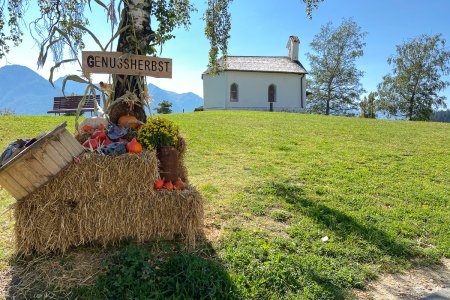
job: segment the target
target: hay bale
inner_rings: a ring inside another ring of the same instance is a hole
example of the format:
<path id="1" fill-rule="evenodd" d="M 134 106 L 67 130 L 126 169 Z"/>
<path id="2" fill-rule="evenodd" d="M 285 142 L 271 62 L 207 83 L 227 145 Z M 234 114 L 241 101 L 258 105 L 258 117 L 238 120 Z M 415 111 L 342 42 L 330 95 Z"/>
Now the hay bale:
<path id="1" fill-rule="evenodd" d="M 185 139 L 180 135 L 179 135 L 177 139 L 177 143 L 175 146 L 178 152 L 178 176 L 183 182 L 188 183 L 189 183 L 188 178 L 188 173 L 184 161 L 187 148 L 187 143 Z"/>
<path id="2" fill-rule="evenodd" d="M 158 239 L 173 239 L 179 235 L 189 248 L 195 246 L 196 235 L 200 234 L 203 226 L 203 205 L 201 196 L 193 187 L 182 191 L 155 191 L 152 184 L 158 177 L 158 162 L 154 153 L 145 151 L 139 155 L 129 154 L 113 157 L 96 154 L 83 154 L 79 163 L 71 165 L 48 183 L 29 196 L 17 202 L 15 208 L 15 219 L 16 247 L 19 252 L 29 254 L 35 251 L 42 253 L 57 251 L 65 252 L 69 247 L 92 243 L 104 245 L 130 239 L 140 242 Z"/>

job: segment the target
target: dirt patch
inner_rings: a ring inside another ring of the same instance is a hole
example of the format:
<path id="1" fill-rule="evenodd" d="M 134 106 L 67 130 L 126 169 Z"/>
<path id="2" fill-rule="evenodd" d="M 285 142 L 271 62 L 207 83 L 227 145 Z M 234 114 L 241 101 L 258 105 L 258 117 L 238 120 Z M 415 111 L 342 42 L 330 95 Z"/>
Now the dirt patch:
<path id="1" fill-rule="evenodd" d="M 222 236 L 223 232 L 223 227 L 217 221 L 209 219 L 205 219 L 204 224 L 204 229 L 203 229 L 205 236 L 206 240 L 212 243 L 218 243 L 220 240 Z"/>
<path id="2" fill-rule="evenodd" d="M 392 274 L 387 274 L 369 285 L 368 291 L 364 292 L 359 291 L 355 292 L 358 299 L 377 300 L 402 300 L 419 299 L 431 294 L 442 291 L 445 289 L 450 289 L 450 259 L 443 259 L 440 265 L 430 266 L 426 266 L 409 270 L 402 273 Z"/>

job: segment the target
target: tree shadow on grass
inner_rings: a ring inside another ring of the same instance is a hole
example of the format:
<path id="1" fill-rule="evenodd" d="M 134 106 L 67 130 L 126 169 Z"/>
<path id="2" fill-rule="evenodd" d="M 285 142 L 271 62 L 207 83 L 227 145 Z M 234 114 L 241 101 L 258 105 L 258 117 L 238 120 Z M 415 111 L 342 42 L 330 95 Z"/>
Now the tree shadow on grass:
<path id="1" fill-rule="evenodd" d="M 279 183 L 275 182 L 248 190 L 243 199 L 252 202 L 269 201 L 273 204 L 286 202 L 289 208 L 301 217 L 305 216 L 319 226 L 331 231 L 343 240 L 336 239 L 336 243 L 325 244 L 308 233 L 299 233 L 302 239 L 297 240 L 291 237 L 275 236 L 267 232 L 243 228 L 238 226 L 223 241 L 226 261 L 236 273 L 243 275 L 242 282 L 237 281 L 241 290 L 247 295 L 255 294 L 257 299 L 298 297 L 308 299 L 345 299 L 351 296 L 350 288 L 363 288 L 367 279 L 373 276 L 368 267 L 371 261 L 378 261 L 382 258 L 395 265 L 417 257 L 418 253 L 409 242 L 393 236 L 371 224 L 367 224 L 343 212 L 319 202 L 307 198 L 302 187 L 287 183 Z M 363 241 L 355 243 L 354 239 Z M 302 226 L 299 230 L 307 230 Z"/>
<path id="2" fill-rule="evenodd" d="M 294 209 L 300 213 L 307 216 L 316 222 L 325 226 L 340 236 L 345 238 L 350 235 L 355 235 L 360 238 L 375 246 L 384 253 L 390 256 L 403 259 L 410 259 L 418 255 L 418 251 L 414 249 L 405 242 L 388 234 L 382 230 L 370 224 L 363 224 L 355 218 L 348 215 L 336 209 L 327 206 L 321 203 L 307 199 L 302 188 L 291 184 L 282 184 L 276 183 L 272 183 L 270 191 L 275 196 L 283 199 L 288 203 L 294 206 Z"/>
<path id="3" fill-rule="evenodd" d="M 79 247 L 63 255 L 57 254 L 16 259 L 13 266 L 7 299 L 47 298 L 54 299 L 230 299 L 237 299 L 237 290 L 211 244 L 203 239 L 200 246 L 194 251 L 187 251 L 181 244 L 174 242 L 160 242 L 141 244 L 127 242 L 115 247 L 104 249 L 96 247 Z"/>

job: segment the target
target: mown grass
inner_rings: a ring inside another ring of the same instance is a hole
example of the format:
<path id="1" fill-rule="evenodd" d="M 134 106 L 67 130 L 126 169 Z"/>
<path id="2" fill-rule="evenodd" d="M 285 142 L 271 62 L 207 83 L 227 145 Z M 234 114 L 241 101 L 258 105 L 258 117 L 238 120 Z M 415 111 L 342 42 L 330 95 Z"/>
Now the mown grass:
<path id="1" fill-rule="evenodd" d="M 142 253 L 127 246 L 110 252 L 123 260 L 109 259 L 93 287 L 76 291 L 76 295 L 100 296 L 97 291 L 109 290 L 124 296 L 118 289 L 125 288 L 127 279 L 137 280 L 157 295 L 175 298 L 200 297 L 188 288 L 199 278 L 196 283 L 206 297 L 213 298 L 213 291 L 224 290 L 222 298 L 273 299 L 340 299 L 352 297 L 351 288 L 365 288 L 368 281 L 385 272 L 394 272 L 418 263 L 436 263 L 441 256 L 450 257 L 450 124 L 373 120 L 280 113 L 241 112 L 203 112 L 167 116 L 180 126 L 189 143 L 187 161 L 191 182 L 200 189 L 206 200 L 206 225 L 209 234 L 221 237 L 209 244 L 214 254 L 174 252 L 163 259 L 156 269 L 152 252 Z M 14 138 L 32 136 L 61 122 L 62 118 L 0 117 L 0 149 Z M 1 227 L 1 246 L 0 268 L 8 268 L 12 254 L 12 223 Z M 107 286 L 108 276 L 121 276 L 121 267 L 132 256 L 132 264 L 138 263 L 140 272 L 125 275 L 124 283 L 116 287 Z M 4 191 L 0 193 L 0 207 L 4 208 L 13 201 Z M 181 276 L 170 284 L 160 279 L 176 276 Z M 205 274 L 217 274 L 209 281 Z"/>

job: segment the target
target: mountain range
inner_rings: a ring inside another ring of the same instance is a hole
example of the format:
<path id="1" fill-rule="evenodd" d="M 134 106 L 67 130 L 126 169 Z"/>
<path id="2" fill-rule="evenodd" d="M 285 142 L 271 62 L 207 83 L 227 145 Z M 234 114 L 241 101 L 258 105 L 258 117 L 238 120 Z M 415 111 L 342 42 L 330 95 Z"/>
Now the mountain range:
<path id="1" fill-rule="evenodd" d="M 60 78 L 54 82 L 54 88 L 49 81 L 27 67 L 19 65 L 8 65 L 0 68 L 0 109 L 10 109 L 14 111 L 16 115 L 47 115 L 47 111 L 53 108 L 53 97 L 62 96 L 61 86 L 64 78 Z M 166 100 L 172 102 L 172 110 L 174 113 L 186 111 L 187 112 L 193 111 L 195 108 L 203 105 L 203 99 L 199 96 L 191 92 L 180 94 L 162 89 L 152 84 L 148 84 L 148 89 L 153 98 L 153 108 L 161 101 Z M 70 95 L 73 93 L 77 95 L 84 95 L 85 84 L 69 81 L 68 80 L 65 91 L 66 95 Z"/>

